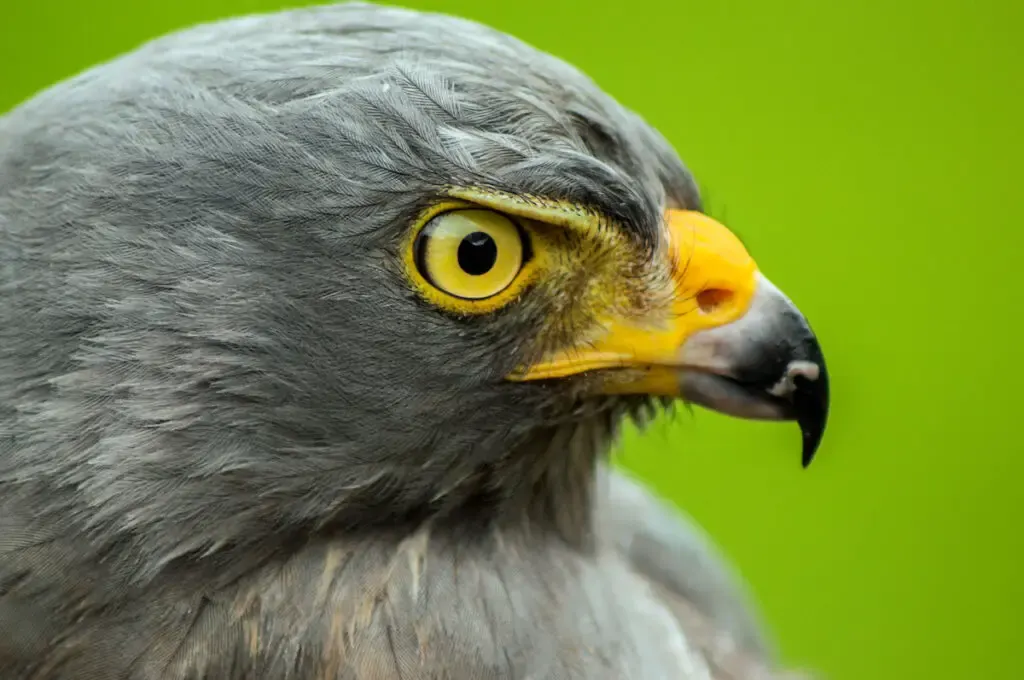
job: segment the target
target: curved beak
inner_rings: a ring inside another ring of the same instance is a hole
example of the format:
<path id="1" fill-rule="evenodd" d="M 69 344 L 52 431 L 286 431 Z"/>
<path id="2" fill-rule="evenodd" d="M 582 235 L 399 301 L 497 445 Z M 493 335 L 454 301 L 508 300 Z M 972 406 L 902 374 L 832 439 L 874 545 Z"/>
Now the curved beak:
<path id="1" fill-rule="evenodd" d="M 690 211 L 671 211 L 665 216 L 671 263 L 671 305 L 647 318 L 606 318 L 601 335 L 582 346 L 567 348 L 509 377 L 517 381 L 551 379 L 597 371 L 604 375 L 602 392 L 676 396 L 703 407 L 741 418 L 796 421 L 802 430 L 802 463 L 809 465 L 821 443 L 829 412 L 829 387 L 827 369 L 821 348 L 807 320 L 790 300 L 762 274 L 739 240 L 725 227 L 704 214 Z"/>
<path id="2" fill-rule="evenodd" d="M 830 399 L 828 373 L 820 345 L 808 323 L 792 302 L 765 277 L 758 275 L 758 283 L 747 313 L 731 323 L 696 333 L 683 344 L 680 354 L 681 365 L 680 384 L 682 396 L 691 402 L 728 414 L 749 419 L 796 420 L 802 433 L 802 462 L 805 468 L 810 464 L 822 440 L 827 422 Z"/>

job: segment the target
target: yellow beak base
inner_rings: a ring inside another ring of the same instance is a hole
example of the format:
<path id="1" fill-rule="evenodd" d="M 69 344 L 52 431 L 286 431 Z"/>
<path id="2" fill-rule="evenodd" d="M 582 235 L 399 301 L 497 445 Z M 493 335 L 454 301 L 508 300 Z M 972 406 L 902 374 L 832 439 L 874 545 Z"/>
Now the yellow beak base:
<path id="1" fill-rule="evenodd" d="M 669 290 L 654 292 L 672 301 L 655 315 L 632 317 L 613 317 L 602 320 L 600 336 L 583 347 L 565 348 L 509 378 L 519 381 L 555 379 L 602 369 L 630 369 L 628 381 L 609 381 L 607 391 L 673 395 L 679 392 L 677 370 L 682 365 L 681 348 L 688 339 L 699 331 L 727 324 L 741 317 L 748 309 L 757 285 L 757 266 L 738 238 L 722 224 L 699 212 L 678 210 L 666 212 L 665 228 L 671 277 L 666 279 Z"/>

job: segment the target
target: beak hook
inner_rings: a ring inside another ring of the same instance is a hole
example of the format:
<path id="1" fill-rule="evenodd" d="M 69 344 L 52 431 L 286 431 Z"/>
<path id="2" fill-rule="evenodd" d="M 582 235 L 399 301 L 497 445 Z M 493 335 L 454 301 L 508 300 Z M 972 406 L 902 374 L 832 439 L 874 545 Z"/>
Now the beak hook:
<path id="1" fill-rule="evenodd" d="M 815 381 L 799 375 L 794 378 L 795 389 L 792 395 L 793 406 L 802 435 L 802 465 L 805 469 L 809 466 L 818 450 L 826 428 L 829 411 L 829 392 L 828 375 L 823 359 L 819 358 L 820 373 Z"/>

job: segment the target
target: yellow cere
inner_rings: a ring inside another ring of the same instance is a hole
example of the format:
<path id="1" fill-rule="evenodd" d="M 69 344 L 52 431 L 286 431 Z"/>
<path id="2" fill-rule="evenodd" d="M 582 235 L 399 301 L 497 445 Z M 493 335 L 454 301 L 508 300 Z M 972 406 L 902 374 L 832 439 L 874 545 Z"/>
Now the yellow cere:
<path id="1" fill-rule="evenodd" d="M 724 325 L 741 317 L 748 309 L 757 285 L 757 266 L 735 235 L 713 219 L 695 211 L 671 210 L 666 213 L 667 241 L 673 281 L 664 289 L 674 296 L 663 308 L 649 308 L 643 315 L 611 308 L 598 317 L 601 336 L 588 338 L 586 343 L 561 349 L 511 377 L 517 380 L 540 380 L 565 377 L 602 369 L 629 369 L 639 375 L 617 376 L 607 386 L 610 391 L 638 391 L 657 394 L 675 394 L 678 390 L 677 371 L 682 360 L 680 351 L 687 339 L 700 330 Z"/>

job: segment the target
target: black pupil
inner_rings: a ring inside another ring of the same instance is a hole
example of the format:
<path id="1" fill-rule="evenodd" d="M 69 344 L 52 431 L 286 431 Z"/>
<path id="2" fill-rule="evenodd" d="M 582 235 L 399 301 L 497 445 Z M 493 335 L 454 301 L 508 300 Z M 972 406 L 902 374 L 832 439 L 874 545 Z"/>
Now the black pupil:
<path id="1" fill-rule="evenodd" d="M 493 268 L 497 258 L 497 246 L 493 238 L 487 234 L 479 231 L 470 234 L 463 238 L 458 247 L 458 261 L 460 268 L 468 274 L 476 276 L 485 274 Z"/>

